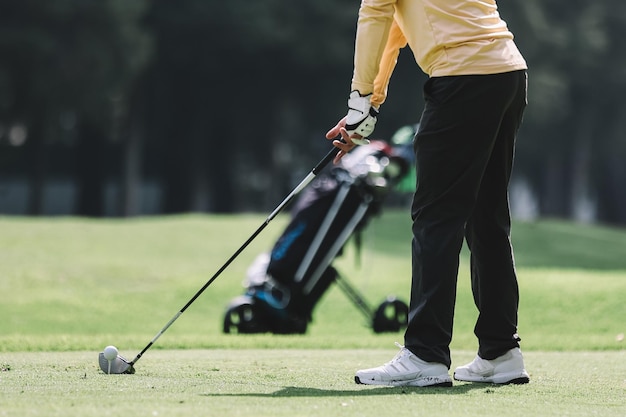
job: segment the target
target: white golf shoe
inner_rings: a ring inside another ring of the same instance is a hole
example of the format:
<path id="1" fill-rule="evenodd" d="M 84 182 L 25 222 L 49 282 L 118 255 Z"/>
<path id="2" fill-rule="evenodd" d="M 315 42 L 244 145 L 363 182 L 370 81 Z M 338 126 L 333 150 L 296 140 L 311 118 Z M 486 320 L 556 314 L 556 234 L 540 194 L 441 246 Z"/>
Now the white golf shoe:
<path id="1" fill-rule="evenodd" d="M 457 367 L 454 373 L 454 379 L 461 381 L 490 383 L 499 384 L 524 384 L 529 382 L 529 375 L 525 369 L 522 354 L 520 348 L 513 348 L 498 358 L 491 360 L 486 360 L 481 358 L 477 355 L 471 363 L 463 366 Z"/>
<path id="2" fill-rule="evenodd" d="M 397 343 L 395 344 L 401 349 L 391 361 L 379 367 L 357 371 L 355 375 L 355 382 L 358 384 L 391 386 L 413 386 L 418 387 L 441 386 L 447 387 L 452 386 L 452 381 L 448 373 L 448 369 L 446 365 L 439 363 L 432 363 L 423 361 L 406 348 Z"/>

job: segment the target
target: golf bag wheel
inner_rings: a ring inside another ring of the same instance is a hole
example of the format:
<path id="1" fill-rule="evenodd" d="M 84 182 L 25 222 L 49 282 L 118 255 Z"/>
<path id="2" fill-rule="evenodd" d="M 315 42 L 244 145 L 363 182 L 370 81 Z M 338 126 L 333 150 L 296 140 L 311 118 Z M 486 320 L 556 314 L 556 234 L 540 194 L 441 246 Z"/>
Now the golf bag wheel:
<path id="1" fill-rule="evenodd" d="M 228 306 L 224 318 L 223 333 L 239 333 L 243 334 L 262 333 L 270 332 L 276 334 L 305 334 L 309 319 L 288 314 L 285 310 L 275 308 L 271 306 L 264 300 L 251 295 L 246 294 L 233 299 Z"/>
<path id="2" fill-rule="evenodd" d="M 409 309 L 406 303 L 393 297 L 388 297 L 378 308 L 374 314 L 372 326 L 375 333 L 392 332 L 396 332 L 407 326 Z"/>
<path id="3" fill-rule="evenodd" d="M 263 333 L 269 331 L 268 327 L 262 313 L 256 304 L 254 298 L 246 295 L 242 295 L 232 300 L 228 307 L 224 317 L 223 333 L 231 333 L 232 330 L 237 333 Z"/>

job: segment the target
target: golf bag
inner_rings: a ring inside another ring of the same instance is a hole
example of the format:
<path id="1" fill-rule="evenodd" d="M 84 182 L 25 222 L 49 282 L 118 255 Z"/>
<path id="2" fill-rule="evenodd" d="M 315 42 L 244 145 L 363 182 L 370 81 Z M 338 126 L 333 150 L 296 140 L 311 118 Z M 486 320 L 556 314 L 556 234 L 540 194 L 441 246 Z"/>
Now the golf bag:
<path id="1" fill-rule="evenodd" d="M 254 333 L 269 332 L 279 334 L 305 333 L 308 323 L 312 321 L 312 312 L 319 300 L 333 282 L 337 282 L 342 290 L 371 321 L 371 325 L 375 332 L 397 331 L 406 325 L 409 306 L 391 296 L 374 311 L 365 301 L 358 291 L 345 280 L 332 265 L 333 260 L 340 255 L 347 240 L 353 235 L 360 248 L 360 234 L 372 216 L 380 213 L 384 199 L 392 188 L 408 171 L 408 161 L 384 142 L 374 141 L 368 145 L 360 146 L 342 158 L 341 162 L 326 173 L 319 175 L 301 194 L 292 210 L 290 222 L 270 252 L 259 255 L 248 270 L 245 284 L 246 290 L 245 294 L 233 299 L 227 308 L 223 326 L 223 332 Z"/>

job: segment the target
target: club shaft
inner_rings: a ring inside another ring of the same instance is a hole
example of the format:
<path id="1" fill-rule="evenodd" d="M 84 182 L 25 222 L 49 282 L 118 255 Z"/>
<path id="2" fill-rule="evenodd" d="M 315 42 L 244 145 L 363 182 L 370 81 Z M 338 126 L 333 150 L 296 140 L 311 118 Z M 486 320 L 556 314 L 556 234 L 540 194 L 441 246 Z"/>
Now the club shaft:
<path id="1" fill-rule="evenodd" d="M 256 230 L 233 254 L 217 271 L 195 294 L 169 321 L 137 355 L 130 363 L 132 367 L 143 355 L 167 330 L 195 301 L 221 274 L 243 251 L 268 225 L 296 195 L 304 189 L 334 157 L 337 150 L 333 147 L 327 154 L 311 171 L 270 214 L 260 226 Z"/>

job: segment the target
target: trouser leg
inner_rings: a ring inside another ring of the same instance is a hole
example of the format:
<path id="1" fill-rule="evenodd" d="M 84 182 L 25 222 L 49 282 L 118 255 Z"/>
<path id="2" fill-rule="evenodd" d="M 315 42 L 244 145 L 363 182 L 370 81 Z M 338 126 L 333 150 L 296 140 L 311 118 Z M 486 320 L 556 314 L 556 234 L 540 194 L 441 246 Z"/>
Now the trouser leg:
<path id="1" fill-rule="evenodd" d="M 502 118 L 496 139 L 479 188 L 474 209 L 466 225 L 466 237 L 471 255 L 471 277 L 474 300 L 479 312 L 474 331 L 479 341 L 479 356 L 485 359 L 494 359 L 514 347 L 519 347 L 519 339 L 517 335 L 519 292 L 510 237 L 511 224 L 508 197 L 508 189 L 513 163 L 515 139 L 526 103 L 525 102 L 525 78 L 519 81 L 520 86 L 517 94 Z"/>
<path id="2" fill-rule="evenodd" d="M 524 77 L 524 72 L 492 75 L 431 78 L 424 87 L 425 107 L 415 141 L 417 173 L 417 185 L 412 207 L 413 231 L 412 254 L 412 279 L 409 321 L 405 336 L 405 346 L 424 360 L 451 365 L 449 346 L 452 335 L 459 255 L 467 222 L 473 212 L 485 173 L 498 139 L 503 120 L 518 94 L 518 80 Z"/>

